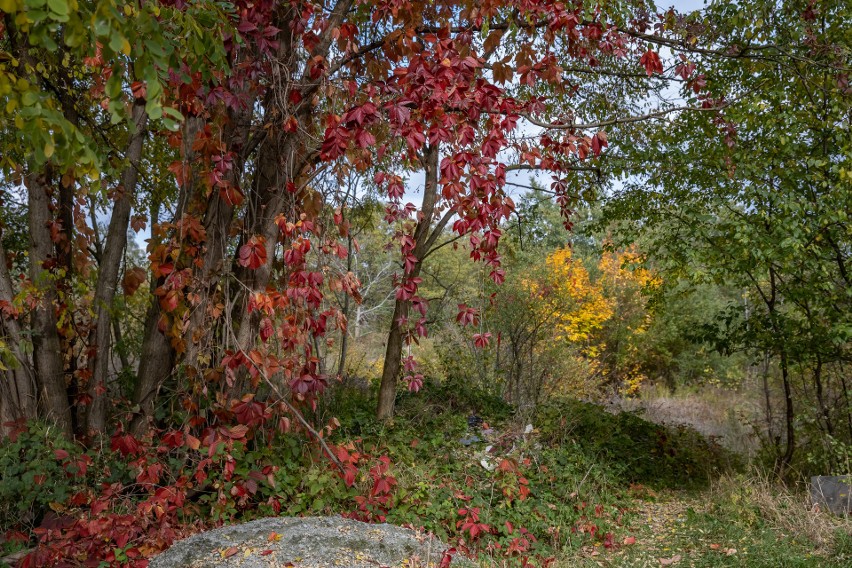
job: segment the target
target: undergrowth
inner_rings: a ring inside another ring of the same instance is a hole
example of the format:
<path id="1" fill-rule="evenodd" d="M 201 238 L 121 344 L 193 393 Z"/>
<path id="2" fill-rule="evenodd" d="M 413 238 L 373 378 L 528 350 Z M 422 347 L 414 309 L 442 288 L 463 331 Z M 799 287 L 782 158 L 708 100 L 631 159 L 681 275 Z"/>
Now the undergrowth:
<path id="1" fill-rule="evenodd" d="M 586 558 L 613 563 L 642 561 L 641 503 L 673 491 L 709 496 L 715 508 L 695 508 L 683 525 L 683 538 L 698 538 L 688 531 L 739 531 L 760 536 L 761 546 L 774 543 L 773 554 L 813 549 L 814 558 L 849 553 L 852 541 L 840 528 L 823 524 L 793 524 L 791 511 L 803 511 L 803 502 L 791 500 L 781 510 L 758 498 L 769 491 L 769 481 L 736 481 L 737 459 L 688 429 L 668 429 L 631 414 L 612 415 L 594 405 L 568 400 L 556 401 L 541 407 L 528 426 L 508 405 L 481 392 L 428 382 L 419 394 L 400 394 L 395 420 L 383 422 L 372 419 L 374 400 L 370 391 L 337 387 L 312 417 L 314 423 L 328 423 L 322 434 L 340 464 L 338 469 L 304 433 L 282 431 L 274 435 L 261 434 L 263 409 L 238 405 L 237 418 L 249 424 L 196 437 L 171 431 L 155 439 L 137 440 L 119 430 L 105 446 L 84 451 L 60 440 L 44 426 L 32 425 L 0 449 L 0 523 L 5 554 L 39 545 L 24 561 L 24 566 L 83 565 L 93 558 L 104 565 L 145 566 L 146 558 L 191 532 L 222 524 L 278 515 L 343 515 L 360 520 L 405 525 L 432 531 L 462 553 L 478 558 L 484 566 L 560 565 Z"/>

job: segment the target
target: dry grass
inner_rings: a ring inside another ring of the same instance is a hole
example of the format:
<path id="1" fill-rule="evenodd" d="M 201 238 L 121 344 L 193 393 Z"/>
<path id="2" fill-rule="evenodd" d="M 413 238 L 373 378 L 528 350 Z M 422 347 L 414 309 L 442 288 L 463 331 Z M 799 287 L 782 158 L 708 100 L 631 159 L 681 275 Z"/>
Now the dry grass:
<path id="1" fill-rule="evenodd" d="M 835 543 L 839 531 L 852 535 L 852 517 L 839 517 L 813 506 L 806 491 L 791 490 L 770 478 L 768 474 L 752 470 L 748 475 L 724 475 L 715 482 L 711 489 L 713 501 L 722 504 L 740 519 L 747 523 L 763 523 L 783 535 L 805 539 L 813 545 L 815 553 L 829 554 Z"/>
<path id="2" fill-rule="evenodd" d="M 690 426 L 707 438 L 715 440 L 728 449 L 745 456 L 752 456 L 759 444 L 751 425 L 759 409 L 745 406 L 743 402 L 747 397 L 730 390 L 710 387 L 697 390 L 683 390 L 673 394 L 661 386 L 650 386 L 642 389 L 639 397 L 622 399 L 617 402 L 618 409 L 625 411 L 639 411 L 644 419 L 658 424 Z"/>

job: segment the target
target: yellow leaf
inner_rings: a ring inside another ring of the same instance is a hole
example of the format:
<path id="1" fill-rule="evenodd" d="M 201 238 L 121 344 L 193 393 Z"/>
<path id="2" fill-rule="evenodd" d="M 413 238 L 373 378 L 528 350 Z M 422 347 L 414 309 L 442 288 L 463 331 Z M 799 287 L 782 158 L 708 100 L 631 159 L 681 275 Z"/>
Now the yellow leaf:
<path id="1" fill-rule="evenodd" d="M 0 10 L 6 13 L 11 14 L 17 11 L 17 4 L 16 0 L 0 0 Z"/>
<path id="2" fill-rule="evenodd" d="M 55 147 L 53 143 L 49 142 L 45 147 L 44 149 L 44 153 L 47 158 L 48 158 L 52 157 L 55 151 Z"/>
<path id="3" fill-rule="evenodd" d="M 129 41 L 125 38 L 122 40 L 122 44 L 121 51 L 126 55 L 130 55 L 131 51 L 131 46 Z"/>

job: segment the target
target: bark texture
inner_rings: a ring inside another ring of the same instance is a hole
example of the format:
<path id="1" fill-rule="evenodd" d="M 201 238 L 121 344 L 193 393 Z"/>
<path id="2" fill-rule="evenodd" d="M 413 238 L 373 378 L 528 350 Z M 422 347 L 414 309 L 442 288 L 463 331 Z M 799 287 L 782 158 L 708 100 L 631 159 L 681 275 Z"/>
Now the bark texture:
<path id="1" fill-rule="evenodd" d="M 49 175 L 45 172 L 27 174 L 25 181 L 27 188 L 29 209 L 30 257 L 30 279 L 42 297 L 31 314 L 33 334 L 33 357 L 37 380 L 40 415 L 45 419 L 53 422 L 68 436 L 72 436 L 72 423 L 70 406 L 67 394 L 61 347 L 57 326 L 56 306 L 57 298 L 55 276 L 49 268 L 57 260 L 51 255 L 54 250 L 50 227 L 54 221 L 50 200 Z"/>
<path id="2" fill-rule="evenodd" d="M 8 269 L 6 252 L 0 239 L 0 341 L 15 359 L 7 364 L 8 369 L 0 379 L 0 425 L 20 420 L 31 420 L 37 418 L 37 407 L 36 384 L 31 362 L 22 349 L 22 337 L 20 325 L 16 318 L 3 312 L 3 306 L 11 306 L 15 295 L 12 279 Z M 4 430 L 0 430 L 1 437 Z"/>

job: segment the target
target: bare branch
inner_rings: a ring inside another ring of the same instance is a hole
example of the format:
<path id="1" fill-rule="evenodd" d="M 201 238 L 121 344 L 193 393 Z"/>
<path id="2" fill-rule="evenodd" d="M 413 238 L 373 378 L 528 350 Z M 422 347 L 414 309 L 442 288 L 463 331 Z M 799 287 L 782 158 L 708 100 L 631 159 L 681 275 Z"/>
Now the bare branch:
<path id="1" fill-rule="evenodd" d="M 618 117 L 594 123 L 574 123 L 566 124 L 542 122 L 527 114 L 520 115 L 533 124 L 543 128 L 559 130 L 577 130 L 598 129 L 613 125 L 640 122 L 652 119 L 665 117 L 672 113 L 686 111 L 705 112 L 718 111 L 729 105 L 724 104 L 719 106 L 705 107 L 685 106 L 669 108 L 640 115 L 625 117 Z"/>

